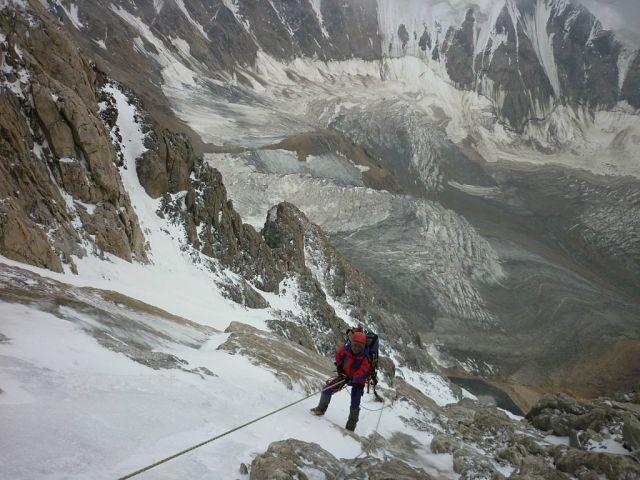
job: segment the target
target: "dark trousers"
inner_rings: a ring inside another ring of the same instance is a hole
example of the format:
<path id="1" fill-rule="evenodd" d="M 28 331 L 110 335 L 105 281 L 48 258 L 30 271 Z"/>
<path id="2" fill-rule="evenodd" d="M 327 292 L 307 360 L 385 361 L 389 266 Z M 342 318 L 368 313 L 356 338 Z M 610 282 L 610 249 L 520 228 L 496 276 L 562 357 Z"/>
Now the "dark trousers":
<path id="1" fill-rule="evenodd" d="M 353 385 L 351 391 L 351 408 L 354 409 L 360 408 L 360 405 L 361 399 L 364 393 L 364 386 L 360 385 Z"/>

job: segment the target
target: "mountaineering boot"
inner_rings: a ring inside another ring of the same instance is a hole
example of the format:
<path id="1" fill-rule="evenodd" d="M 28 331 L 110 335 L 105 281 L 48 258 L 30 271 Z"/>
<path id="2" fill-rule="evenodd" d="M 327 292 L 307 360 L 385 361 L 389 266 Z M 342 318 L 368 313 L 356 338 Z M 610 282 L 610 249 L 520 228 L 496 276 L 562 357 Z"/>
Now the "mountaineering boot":
<path id="1" fill-rule="evenodd" d="M 321 393 L 320 400 L 318 406 L 312 409 L 311 408 L 311 413 L 318 416 L 324 415 L 329 405 L 331 398 L 331 396 L 323 393 L 322 395 Z"/>
<path id="2" fill-rule="evenodd" d="M 345 428 L 350 431 L 354 431 L 357 424 L 359 418 L 360 408 L 351 408 L 347 423 L 346 424 Z"/>

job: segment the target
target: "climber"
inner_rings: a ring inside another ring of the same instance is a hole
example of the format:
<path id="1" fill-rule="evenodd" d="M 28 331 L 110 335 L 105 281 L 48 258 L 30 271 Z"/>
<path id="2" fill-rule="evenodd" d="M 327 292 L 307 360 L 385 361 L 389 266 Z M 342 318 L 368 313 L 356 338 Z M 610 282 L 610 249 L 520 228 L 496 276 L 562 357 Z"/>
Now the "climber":
<path id="1" fill-rule="evenodd" d="M 369 375 L 366 382 L 367 390 L 368 394 L 370 391 L 370 386 L 373 385 L 373 391 L 376 401 L 383 402 L 382 397 L 377 393 L 376 388 L 378 381 L 377 370 L 379 354 L 379 336 L 372 331 L 366 328 L 363 323 L 359 323 L 356 327 L 349 328 L 346 332 L 345 342 L 349 342 L 354 334 L 358 332 L 362 332 L 365 333 L 367 341 L 366 346 L 370 363 Z"/>
<path id="2" fill-rule="evenodd" d="M 354 431 L 359 418 L 360 406 L 361 398 L 364 392 L 364 387 L 368 377 L 370 366 L 367 348 L 367 338 L 365 332 L 359 331 L 353 334 L 350 341 L 341 346 L 336 354 L 336 364 L 338 376 L 333 379 L 327 386 L 329 387 L 322 392 L 318 406 L 312 409 L 311 412 L 316 415 L 324 415 L 330 403 L 332 394 L 339 389 L 331 389 L 331 384 L 337 384 L 344 381 L 347 385 L 351 386 L 351 400 L 350 413 L 345 427 L 347 430 Z"/>

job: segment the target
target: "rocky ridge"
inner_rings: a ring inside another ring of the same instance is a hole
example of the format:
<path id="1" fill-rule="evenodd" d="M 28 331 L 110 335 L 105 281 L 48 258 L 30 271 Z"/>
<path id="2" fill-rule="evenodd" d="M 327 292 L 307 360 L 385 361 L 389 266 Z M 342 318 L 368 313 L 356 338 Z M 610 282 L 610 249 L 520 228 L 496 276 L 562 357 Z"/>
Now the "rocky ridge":
<path id="1" fill-rule="evenodd" d="M 251 479 L 282 478 L 311 478 L 312 472 L 325 478 L 333 478 L 340 472 L 340 478 L 361 478 L 364 473 L 370 478 L 398 478 L 425 479 L 448 478 L 440 475 L 431 475 L 416 465 L 415 455 L 422 450 L 429 450 L 434 453 L 451 455 L 455 472 L 461 479 L 568 480 L 572 478 L 589 479 L 634 480 L 640 478 L 640 463 L 631 455 L 590 450 L 596 446 L 589 447 L 550 443 L 543 431 L 537 430 L 526 422 L 513 420 L 499 410 L 480 407 L 472 402 L 466 401 L 458 405 L 450 406 L 431 413 L 433 425 L 442 425 L 434 431 L 433 440 L 429 446 L 422 445 L 410 436 L 398 432 L 386 440 L 375 433 L 368 438 L 361 438 L 364 456 L 354 459 L 338 459 L 318 446 L 293 439 L 272 443 L 266 452 L 260 454 L 253 460 L 249 471 Z M 612 438 L 606 425 L 600 427 L 607 438 Z M 554 401 L 557 397 L 546 397 L 543 402 Z M 634 404 L 621 404 L 622 408 L 633 408 Z M 424 421 L 423 428 L 431 428 Z M 440 428 L 444 428 L 446 433 L 441 433 Z M 416 419 L 406 419 L 410 423 Z"/>
<path id="2" fill-rule="evenodd" d="M 257 454 L 251 447 L 243 461 L 251 465 L 239 475 L 253 479 L 280 478 L 362 478 L 363 474 L 379 479 L 402 478 L 445 479 L 457 475 L 463 479 L 516 479 L 520 480 L 581 479 L 635 480 L 640 478 L 639 445 L 640 406 L 637 392 L 591 401 L 577 400 L 565 395 L 546 395 L 524 418 L 511 416 L 492 406 L 470 399 L 439 407 L 428 395 L 432 393 L 404 381 L 399 373 L 384 375 L 378 390 L 385 399 L 384 410 L 376 412 L 363 411 L 363 416 L 381 416 L 381 424 L 389 417 L 400 417 L 399 428 L 378 433 L 377 428 L 365 436 L 362 429 L 347 434 L 337 425 L 334 435 L 347 435 L 359 445 L 360 454 L 341 459 L 302 437 L 274 441 L 264 452 Z M 50 314 L 69 323 L 98 341 L 101 347 L 125 355 L 134 362 L 154 370 L 178 370 L 194 377 L 201 389 L 218 378 L 218 374 L 193 362 L 192 356 L 181 357 L 191 349 L 199 350 L 219 332 L 116 293 L 97 289 L 73 287 L 18 268 L 2 266 L 0 270 L 0 300 Z M 227 328 L 227 335 L 216 350 L 248 358 L 251 363 L 275 374 L 275 379 L 289 389 L 313 393 L 321 381 L 333 372 L 332 362 L 315 351 L 274 334 L 235 322 Z M 1 335 L 0 343 L 12 344 L 13 339 Z"/>
<path id="3" fill-rule="evenodd" d="M 300 58 L 316 58 L 322 61 L 341 61 L 353 59 L 377 61 L 408 56 L 416 57 L 440 70 L 459 88 L 480 93 L 491 99 L 503 121 L 519 132 L 530 122 L 540 120 L 561 104 L 589 111 L 614 108 L 621 101 L 636 109 L 640 107 L 640 94 L 637 71 L 640 51 L 624 44 L 581 4 L 570 0 L 500 0 L 490 9 L 480 7 L 473 2 L 461 2 L 442 16 L 434 6 L 418 0 L 398 3 L 391 0 L 295 2 L 276 1 L 257 4 L 248 0 L 181 3 L 170 1 L 160 3 L 113 1 L 97 6 L 87 1 L 72 2 L 77 8 L 77 19 L 67 16 L 69 0 L 49 0 L 50 9 L 71 26 L 79 41 L 122 79 L 142 78 L 145 101 L 166 120 L 166 105 L 154 98 L 163 95 L 158 87 L 169 57 L 175 57 L 193 70 L 213 79 L 232 74 L 240 84 L 250 85 L 259 79 L 245 67 L 254 67 L 264 54 L 285 62 Z M 138 46 L 124 40 L 138 36 L 138 20 L 144 24 L 153 26 Z M 186 43 L 187 48 L 171 41 L 175 36 Z M 163 51 L 151 42 L 158 41 Z"/>
<path id="4" fill-rule="evenodd" d="M 2 254 L 19 261 L 61 272 L 65 262 L 74 270 L 73 256 L 105 252 L 130 261 L 146 262 L 148 247 L 120 175 L 124 171 L 122 133 L 118 129 L 118 106 L 111 90 L 121 89 L 143 128 L 145 151 L 135 163 L 136 175 L 149 197 L 161 199 L 158 214 L 183 227 L 185 247 L 194 251 L 194 261 L 204 262 L 213 270 L 228 268 L 245 280 L 218 284 L 230 298 L 251 308 L 266 308 L 268 304 L 259 292 L 276 292 L 290 287 L 300 307 L 297 317 L 288 312 L 276 313 L 269 327 L 305 346 L 330 355 L 342 340 L 348 321 L 364 321 L 381 334 L 399 341 L 387 353 L 416 366 L 433 365 L 428 355 L 408 332 L 409 328 L 385 296 L 365 275 L 351 266 L 331 245 L 326 235 L 292 204 L 280 204 L 271 211 L 261 232 L 244 223 L 228 198 L 221 174 L 198 158 L 189 137 L 162 127 L 135 92 L 116 83 L 76 49 L 71 38 L 39 3 L 23 11 L 2 10 L 3 29 L 12 33 L 1 43 L 6 50 L 3 59 L 7 66 L 1 75 L 13 86 L 2 90 L 2 97 L 11 107 L 4 116 L 3 144 L 8 154 L 1 156 L 7 173 L 4 184 Z M 45 44 L 56 44 L 56 56 L 47 56 Z M 17 139 L 27 138 L 27 145 Z"/>
<path id="5" fill-rule="evenodd" d="M 455 473 L 463 479 L 516 479 L 520 480 L 605 478 L 613 480 L 631 480 L 640 478 L 637 443 L 639 409 L 635 392 L 614 399 L 604 398 L 592 401 L 580 401 L 566 395 L 547 395 L 524 418 L 511 416 L 496 408 L 471 399 L 440 407 L 423 392 L 398 377 L 388 376 L 380 387 L 388 409 L 403 404 L 415 412 L 403 419 L 406 425 L 430 434 L 432 439 L 427 446 L 404 432 L 395 432 L 385 438 L 374 431 L 367 437 L 348 433 L 361 443 L 362 453 L 355 459 L 338 459 L 317 445 L 296 439 L 284 440 L 272 443 L 267 450 L 254 458 L 248 471 L 250 479 L 283 478 L 335 478 L 361 478 L 365 473 L 371 478 L 449 478 L 434 473 L 434 465 L 419 458 L 426 452 L 450 456 Z M 288 385 L 293 382 L 312 389 L 307 380 L 325 372 L 308 372 L 300 377 L 300 372 L 278 358 L 295 358 L 302 364 L 309 360 L 315 365 L 310 352 L 306 357 L 299 351 L 287 352 L 292 347 L 278 344 L 295 345 L 236 323 L 228 328 L 232 335 L 220 348 L 245 355 L 278 371 L 279 378 Z M 330 370 L 329 362 L 317 363 Z"/>
<path id="6" fill-rule="evenodd" d="M 143 262 L 147 260 L 144 237 L 127 193 L 124 189 L 116 166 L 117 158 L 108 133 L 99 115 L 99 91 L 101 86 L 94 65 L 76 49 L 70 38 L 49 16 L 41 5 L 33 5 L 35 15 L 23 15 L 9 9 L 0 10 L 0 29 L 9 35 L 2 35 L 0 46 L 3 67 L 0 73 L 1 132 L 0 139 L 0 167 L 3 173 L 0 183 L 1 211 L 0 252 L 10 258 L 61 272 L 65 263 L 74 269 L 73 255 L 82 257 L 89 251 L 112 254 L 125 259 Z"/>
<path id="7" fill-rule="evenodd" d="M 8 72 L 4 72 L 6 85 L 11 87 L 6 90 L 8 108 L 7 125 L 10 156 L 20 149 L 18 138 L 29 138 L 33 129 L 34 156 L 42 148 L 46 156 L 45 141 L 51 153 L 50 167 L 29 166 L 33 159 L 18 162 L 11 169 L 30 168 L 25 177 L 37 179 L 34 186 L 22 178 L 23 188 L 6 185 L 6 214 L 2 217 L 3 253 L 9 257 L 55 270 L 62 270 L 66 261 L 73 270 L 73 255 L 83 255 L 83 250 L 112 253 L 126 259 L 144 261 L 145 250 L 142 232 L 130 215 L 134 213 L 122 194 L 120 181 L 111 179 L 111 174 L 118 176 L 116 167 L 120 162 L 117 152 L 104 153 L 104 148 L 113 149 L 108 140 L 108 108 L 100 115 L 107 128 L 103 129 L 95 116 L 101 102 L 110 103 L 101 92 L 103 78 L 85 57 L 78 57 L 59 25 L 47 18 L 40 5 L 33 5 L 34 11 L 42 14 L 46 32 L 58 32 L 63 41 L 49 33 L 33 51 L 43 50 L 47 42 L 67 42 L 65 61 L 44 66 L 52 70 L 54 81 L 66 60 L 83 72 L 83 79 L 72 81 L 74 92 L 69 93 L 44 81 L 37 85 L 25 105 L 33 102 L 33 107 L 23 106 L 16 92 L 27 86 L 32 64 L 22 69 L 19 51 L 10 48 L 16 37 L 6 36 Z M 275 221 L 268 219 L 263 232 L 244 224 L 227 197 L 220 173 L 196 161 L 195 149 L 185 138 L 164 129 L 154 120 L 149 123 L 146 145 L 149 151 L 135 168 L 150 196 L 163 198 L 162 214 L 183 225 L 188 242 L 206 261 L 210 259 L 212 268 L 218 268 L 217 259 L 245 279 L 238 284 L 221 285 L 235 301 L 253 307 L 263 307 L 267 305 L 259 291 L 272 292 L 280 286 L 294 292 L 305 311 L 291 322 L 288 314 L 276 315 L 271 327 L 290 338 L 328 354 L 341 338 L 349 312 L 337 312 L 332 300 L 337 298 L 353 305 L 353 318 L 367 317 L 375 329 L 395 338 L 395 333 L 406 331 L 401 319 L 393 315 L 394 307 L 387 301 L 379 302 L 380 294 L 369 295 L 367 283 L 352 272 L 352 286 L 343 288 L 345 267 L 324 252 L 316 262 L 313 252 L 304 251 L 307 243 L 313 243 L 309 227 L 295 210 L 283 205 L 276 210 Z M 539 111 L 527 104 L 528 92 L 534 91 L 534 98 L 543 99 L 555 87 L 543 65 L 531 60 L 526 78 L 537 79 L 522 92 L 513 86 L 525 67 L 513 71 L 514 55 L 533 59 L 531 40 L 526 32 L 526 22 L 514 18 L 509 11 L 502 10 L 495 26 L 506 38 L 489 61 L 486 48 L 483 54 L 483 67 L 492 82 L 509 86 L 510 96 L 504 101 L 509 107 L 503 112 L 517 129 L 519 120 Z M 164 69 L 160 45 L 199 68 L 210 63 L 198 57 L 203 51 L 193 47 L 194 18 L 206 18 L 184 13 L 176 2 L 167 2 L 158 13 L 149 4 L 142 9 L 145 19 L 160 18 L 177 19 L 189 45 L 189 58 L 173 41 L 166 27 L 154 29 L 153 34 L 164 31 L 159 45 L 141 39 L 144 48 L 130 51 L 133 68 L 152 69 L 150 77 L 160 83 Z M 452 79 L 459 73 L 453 59 L 460 60 L 460 71 L 478 63 L 464 56 L 476 51 L 469 44 L 469 33 L 476 21 L 475 13 L 466 12 L 462 26 L 447 30 L 448 43 L 434 42 L 438 47 L 423 53 L 447 58 L 446 66 Z M 340 18 L 361 14 L 359 33 L 349 47 L 358 51 L 347 54 L 376 59 L 377 46 L 367 33 L 372 21 L 371 2 L 359 10 L 335 9 L 332 31 L 346 30 L 351 22 Z M 270 16 L 285 25 L 309 11 L 305 6 L 286 14 L 276 6 L 247 6 L 236 11 L 218 3 L 217 15 L 239 24 L 238 39 L 246 26 L 237 18 L 254 19 Z M 601 219 L 614 219 L 607 208 L 584 214 L 597 228 L 571 230 L 582 240 L 610 253 L 612 228 L 602 228 Z M 612 252 L 622 270 L 630 270 L 631 287 L 637 281 L 633 275 L 637 268 L 637 243 L 632 235 L 629 240 L 623 235 L 623 243 Z M 130 37 L 115 35 L 115 42 L 128 52 L 133 47 L 122 39 L 135 36 L 130 22 L 132 13 L 127 5 L 110 5 L 106 16 L 128 33 Z M 610 35 L 603 34 L 597 44 L 605 50 L 596 52 L 604 62 L 593 67 L 613 84 L 613 59 L 617 51 Z M 298 55 L 296 47 L 271 37 L 272 31 L 261 30 L 260 35 L 268 52 L 278 58 L 291 59 Z M 575 43 L 575 52 L 583 52 L 583 35 L 586 28 L 601 34 L 591 16 L 584 14 L 570 24 L 576 27 L 564 40 Z M 612 105 L 613 98 L 609 90 L 603 92 L 601 86 L 594 89 L 600 96 L 585 98 L 581 89 L 572 94 L 575 102 L 584 102 L 594 109 Z M 259 49 L 241 61 L 207 47 L 211 54 L 221 55 L 216 64 L 224 72 L 234 69 L 233 65 L 243 64 L 252 65 L 259 61 Z M 419 343 L 408 348 L 402 347 L 402 356 L 416 365 L 429 365 L 430 361 L 421 350 Z M 404 52 L 409 53 L 418 36 L 407 25 L 396 30 Z M 99 64 L 115 68 L 110 53 L 97 44 L 101 41 L 108 45 L 110 36 L 88 42 L 101 57 Z M 64 9 L 54 9 L 75 36 L 83 37 L 83 28 L 74 30 Z M 637 60 L 630 65 L 629 76 L 623 83 L 623 90 L 633 93 L 637 90 L 629 80 L 637 69 Z M 425 175 L 438 189 L 443 182 L 437 170 Z M 633 234 L 637 222 L 633 215 L 624 214 L 623 219 Z M 472 85 L 472 79 L 461 76 L 461 85 L 465 88 L 481 88 Z M 31 125 L 21 119 L 20 110 L 38 121 Z M 439 36 L 425 29 L 423 45 L 428 46 L 428 39 Z M 18 17 L 23 23 L 23 36 L 32 17 Z M 8 12 L 3 27 L 10 31 L 12 19 Z M 310 340 L 318 330 L 325 333 L 321 341 Z M 214 26 L 222 29 L 221 36 L 229 32 L 230 24 Z M 159 106 L 145 100 L 145 108 L 161 110 Z M 342 117 L 331 127 L 349 126 Z M 254 37 L 248 35 L 239 45 L 250 45 Z M 79 21 L 85 22 L 85 9 L 80 5 Z M 626 198 L 631 205 L 637 202 L 632 192 Z M 428 151 L 433 142 L 419 148 L 418 153 Z M 71 195 L 73 208 L 69 207 L 69 200 L 64 193 Z M 233 51 L 240 56 L 244 46 Z M 632 370 L 624 379 L 634 378 Z M 149 63 L 149 54 L 158 63 Z M 199 42 L 208 45 L 204 35 Z M 276 214 L 282 206 L 282 219 Z M 627 252 L 631 252 L 631 261 L 627 261 Z M 327 263 L 336 267 L 325 268 Z M 84 107 L 74 96 L 82 100 Z M 312 23 L 316 20 L 304 18 Z M 29 195 L 18 193 L 28 191 Z"/>

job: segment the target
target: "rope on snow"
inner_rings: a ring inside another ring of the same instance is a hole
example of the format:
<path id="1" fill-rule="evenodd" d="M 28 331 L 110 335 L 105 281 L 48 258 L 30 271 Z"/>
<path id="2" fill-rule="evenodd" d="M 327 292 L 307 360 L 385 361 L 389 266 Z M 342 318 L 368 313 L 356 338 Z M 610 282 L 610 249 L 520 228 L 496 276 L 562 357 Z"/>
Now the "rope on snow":
<path id="1" fill-rule="evenodd" d="M 259 421 L 293 406 L 317 394 L 324 392 L 327 388 L 326 387 L 302 398 L 264 415 L 211 438 L 179 452 L 140 469 L 119 478 L 118 480 L 126 480 L 152 469 L 160 465 L 210 443 L 232 433 Z M 344 379 L 332 385 L 335 386 L 345 381 Z"/>

